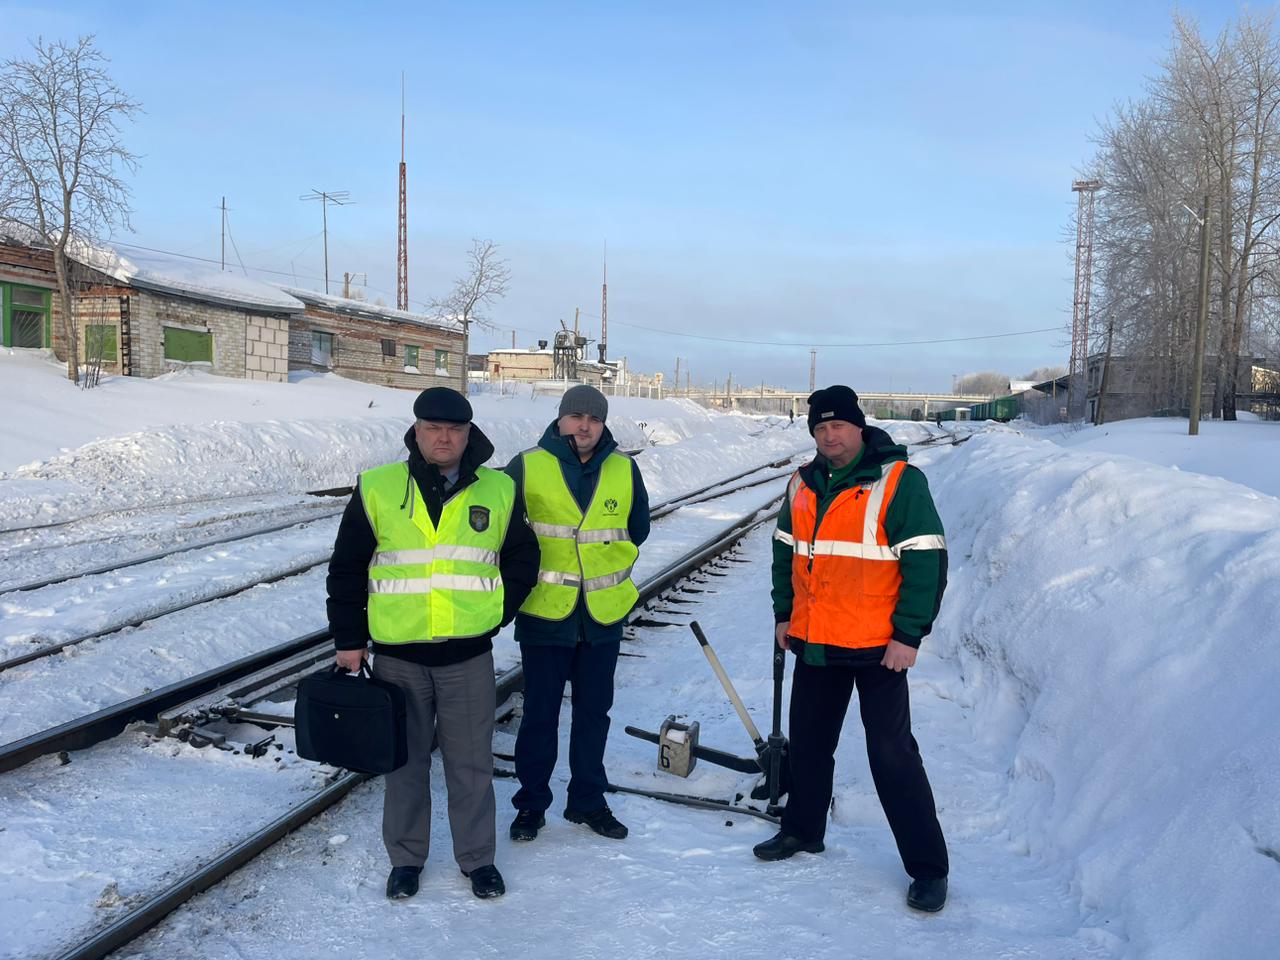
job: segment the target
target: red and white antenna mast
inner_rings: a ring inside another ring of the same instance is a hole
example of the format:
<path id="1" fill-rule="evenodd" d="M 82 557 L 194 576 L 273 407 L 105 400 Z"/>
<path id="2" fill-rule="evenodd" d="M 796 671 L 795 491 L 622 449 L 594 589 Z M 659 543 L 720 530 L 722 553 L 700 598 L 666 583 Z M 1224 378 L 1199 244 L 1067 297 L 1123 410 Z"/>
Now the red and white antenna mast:
<path id="1" fill-rule="evenodd" d="M 405 156 L 404 75 L 402 71 L 402 108 L 401 127 L 402 143 L 401 160 L 399 166 L 399 203 L 398 226 L 397 268 L 397 309 L 405 311 L 409 310 L 407 253 L 407 181 Z"/>
<path id="2" fill-rule="evenodd" d="M 607 240 L 604 249 L 601 319 L 601 336 L 599 346 L 599 362 L 604 363 L 607 359 Z"/>

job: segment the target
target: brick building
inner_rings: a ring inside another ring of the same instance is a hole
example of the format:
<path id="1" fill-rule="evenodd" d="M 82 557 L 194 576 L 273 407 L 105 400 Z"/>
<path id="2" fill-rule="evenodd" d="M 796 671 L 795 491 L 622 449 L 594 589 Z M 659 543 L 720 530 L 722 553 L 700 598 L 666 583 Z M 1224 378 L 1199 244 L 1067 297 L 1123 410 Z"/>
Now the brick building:
<path id="1" fill-rule="evenodd" d="M 432 386 L 459 387 L 462 370 L 462 332 L 452 324 L 417 314 L 286 286 L 283 291 L 305 304 L 305 311 L 290 318 L 288 363 L 291 370 L 331 371 L 349 379 L 395 387 L 419 390 Z"/>
<path id="2" fill-rule="evenodd" d="M 142 251 L 125 255 L 107 247 L 83 247 L 76 251 L 71 265 L 81 359 L 99 359 L 103 372 L 151 378 L 181 368 L 201 369 L 222 376 L 285 382 L 288 374 L 288 317 L 303 311 L 303 304 L 275 287 L 195 261 Z M 50 348 L 59 359 L 66 360 L 67 347 L 50 251 L 7 241 L 0 244 L 0 273 L 5 317 L 4 345 Z"/>

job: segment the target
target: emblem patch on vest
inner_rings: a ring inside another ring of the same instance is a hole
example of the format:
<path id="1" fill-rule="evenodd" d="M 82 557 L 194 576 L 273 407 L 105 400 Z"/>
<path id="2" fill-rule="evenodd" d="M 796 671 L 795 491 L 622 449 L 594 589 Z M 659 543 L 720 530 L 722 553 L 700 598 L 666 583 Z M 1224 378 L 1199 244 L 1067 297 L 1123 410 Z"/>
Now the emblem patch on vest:
<path id="1" fill-rule="evenodd" d="M 482 532 L 488 529 L 490 522 L 490 512 L 489 508 L 481 506 L 473 506 L 470 508 L 469 519 L 470 525 L 473 530 L 477 532 Z"/>
<path id="2" fill-rule="evenodd" d="M 613 516 L 617 514 L 618 502 L 615 498 L 607 498 L 604 502 L 605 511 L 607 515 Z"/>

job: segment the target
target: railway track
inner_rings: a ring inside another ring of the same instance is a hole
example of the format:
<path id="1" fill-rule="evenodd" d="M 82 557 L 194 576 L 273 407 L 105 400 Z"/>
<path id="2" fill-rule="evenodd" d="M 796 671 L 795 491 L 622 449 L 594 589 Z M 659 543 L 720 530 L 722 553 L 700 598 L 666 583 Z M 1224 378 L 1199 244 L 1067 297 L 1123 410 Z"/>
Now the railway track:
<path id="1" fill-rule="evenodd" d="M 87 721 L 77 734 L 87 743 L 117 734 L 128 723 L 155 709 L 157 735 L 177 736 L 197 745 L 209 744 L 229 749 L 228 739 L 219 733 L 201 733 L 205 725 L 221 723 L 291 726 L 290 716 L 261 709 L 262 698 L 289 699 L 288 690 L 300 677 L 332 659 L 331 637 L 325 630 L 258 656 L 256 662 L 236 664 L 234 679 L 219 683 L 213 672 L 200 680 L 200 691 L 182 702 L 182 692 L 176 687 L 158 692 L 145 710 L 140 702 Z M 270 848 L 275 842 L 335 805 L 369 777 L 360 773 L 339 772 L 327 786 L 198 868 L 182 876 L 76 946 L 58 955 L 61 960 L 96 960 L 130 943 L 188 900 L 211 887 Z M 774 519 L 779 498 L 716 532 L 639 584 L 640 597 L 634 616 L 640 615 L 673 587 L 725 554 L 753 529 Z M 498 712 L 522 686 L 523 677 L 518 665 L 496 677 Z M 235 748 L 255 755 L 263 754 L 270 736 L 261 741 L 241 744 Z M 733 809 L 709 797 L 706 808 L 725 812 Z M 49 743 L 26 748 L 48 752 Z M 170 705 L 156 711 L 157 697 Z M 68 730 L 61 734 L 63 745 L 70 743 Z M 0 770 L 13 767 L 0 758 Z"/>
<path id="2" fill-rule="evenodd" d="M 0 747 L 0 770 L 10 770 L 36 756 L 88 746 L 119 733 L 131 721 L 156 719 L 155 733 L 182 736 L 194 744 L 206 743 L 228 748 L 231 739 L 209 727 L 220 722 L 240 725 L 289 726 L 290 717 L 261 707 L 263 699 L 289 700 L 289 688 L 299 677 L 332 659 L 328 631 L 321 631 L 136 699 L 27 740 L 33 742 Z M 368 777 L 360 774 L 340 773 L 322 790 L 201 867 L 184 876 L 61 956 L 68 958 L 102 957 L 130 942 L 183 903 L 227 877 L 295 829 L 338 802 Z M 641 599 L 634 617 L 639 620 L 675 585 L 720 558 L 751 530 L 774 519 L 779 498 L 724 528 L 640 583 Z M 654 512 L 673 510 L 786 477 L 790 471 L 753 477 L 784 462 L 776 461 L 655 505 Z M 520 688 L 522 679 L 518 667 L 495 678 L 500 705 Z M 240 744 L 237 748 L 256 755 L 264 751 L 270 735 L 262 741 Z M 723 812 L 736 809 L 709 797 L 705 808 Z M 748 481 L 720 492 L 713 491 L 743 477 Z M 947 437 L 934 437 L 913 446 L 943 442 Z M 630 791 L 661 798 L 661 793 Z"/>
<path id="3" fill-rule="evenodd" d="M 82 748 L 119 732 L 128 722 L 154 720 L 163 710 L 217 687 L 242 678 L 277 661 L 298 654 L 306 646 L 300 637 L 186 680 L 174 682 L 151 694 L 143 694 L 37 733 L 0 745 L 0 772 L 14 769 L 42 755 Z M 0 661 L 0 673 L 57 655 L 87 641 L 100 639 L 127 629 L 153 624 L 164 617 L 242 594 L 265 583 L 279 582 L 327 564 L 328 558 L 311 561 L 275 575 L 147 612 L 145 616 L 124 619 L 80 636 L 45 644 Z M 678 509 L 729 495 L 785 476 L 771 471 L 763 481 L 753 475 L 773 470 L 780 461 L 775 460 L 683 494 L 659 505 L 665 517 Z M 314 633 L 310 646 L 323 647 L 330 641 L 327 632 Z"/>

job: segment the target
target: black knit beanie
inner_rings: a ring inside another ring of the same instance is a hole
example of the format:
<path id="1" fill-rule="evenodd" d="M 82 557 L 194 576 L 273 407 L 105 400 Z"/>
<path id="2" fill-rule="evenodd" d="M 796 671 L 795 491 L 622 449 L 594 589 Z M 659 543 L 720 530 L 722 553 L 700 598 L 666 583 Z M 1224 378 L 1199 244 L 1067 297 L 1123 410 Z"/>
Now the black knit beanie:
<path id="1" fill-rule="evenodd" d="M 446 387 L 432 387 L 421 392 L 413 403 L 413 412 L 417 419 L 445 422 L 464 423 L 470 422 L 473 418 L 472 408 L 467 398 L 457 391 Z"/>
<path id="2" fill-rule="evenodd" d="M 829 420 L 841 420 L 849 422 L 861 428 L 866 426 L 866 418 L 858 403 L 857 394 L 849 387 L 842 384 L 814 391 L 809 397 L 808 429 L 812 436 L 818 423 Z"/>

